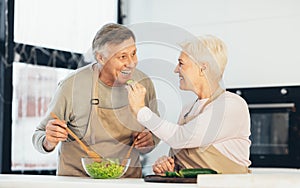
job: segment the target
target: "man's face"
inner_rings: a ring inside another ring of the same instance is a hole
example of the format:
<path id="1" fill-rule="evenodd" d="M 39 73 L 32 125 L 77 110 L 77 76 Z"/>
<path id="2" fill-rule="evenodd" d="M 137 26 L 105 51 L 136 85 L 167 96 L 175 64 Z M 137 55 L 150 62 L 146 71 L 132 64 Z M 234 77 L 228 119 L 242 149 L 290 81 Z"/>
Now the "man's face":
<path id="1" fill-rule="evenodd" d="M 103 69 L 101 70 L 99 78 L 107 85 L 110 86 L 119 86 L 125 84 L 128 80 L 132 78 L 133 73 L 137 64 L 136 46 L 134 41 L 132 37 L 119 44 L 113 44 L 107 45 L 104 54 L 103 53 L 101 64 L 103 65 Z"/>

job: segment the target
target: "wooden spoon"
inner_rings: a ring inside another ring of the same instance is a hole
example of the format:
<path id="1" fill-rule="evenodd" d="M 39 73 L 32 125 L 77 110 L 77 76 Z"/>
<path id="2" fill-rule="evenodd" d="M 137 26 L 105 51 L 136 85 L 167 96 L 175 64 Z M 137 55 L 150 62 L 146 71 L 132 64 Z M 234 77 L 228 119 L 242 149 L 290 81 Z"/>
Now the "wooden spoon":
<path id="1" fill-rule="evenodd" d="M 66 129 L 68 133 L 69 134 L 78 142 L 81 147 L 88 155 L 90 157 L 94 159 L 94 161 L 99 162 L 103 161 L 102 160 L 102 157 L 98 154 L 95 152 L 91 150 L 78 138 L 76 134 L 71 131 L 73 130 L 70 130 L 66 125 Z M 52 112 L 51 111 L 51 116 L 55 119 L 59 120 L 61 122 L 59 123 L 65 124 L 65 122 L 61 120 Z"/>
<path id="2" fill-rule="evenodd" d="M 137 136 L 132 144 L 125 157 L 122 161 L 121 166 L 125 166 L 127 162 L 127 161 L 129 158 L 133 148 L 135 144 L 138 139 L 138 136 Z"/>

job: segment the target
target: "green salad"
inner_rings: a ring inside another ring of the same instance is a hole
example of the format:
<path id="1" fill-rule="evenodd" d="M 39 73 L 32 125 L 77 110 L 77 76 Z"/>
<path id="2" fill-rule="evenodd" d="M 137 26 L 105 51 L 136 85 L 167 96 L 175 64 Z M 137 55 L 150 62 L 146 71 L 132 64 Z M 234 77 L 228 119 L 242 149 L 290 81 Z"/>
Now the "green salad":
<path id="1" fill-rule="evenodd" d="M 121 176 L 125 167 L 120 165 L 119 163 L 116 163 L 108 161 L 103 161 L 101 162 L 95 162 L 86 165 L 86 168 L 89 174 L 92 178 L 101 179 L 113 178 L 117 178 Z"/>

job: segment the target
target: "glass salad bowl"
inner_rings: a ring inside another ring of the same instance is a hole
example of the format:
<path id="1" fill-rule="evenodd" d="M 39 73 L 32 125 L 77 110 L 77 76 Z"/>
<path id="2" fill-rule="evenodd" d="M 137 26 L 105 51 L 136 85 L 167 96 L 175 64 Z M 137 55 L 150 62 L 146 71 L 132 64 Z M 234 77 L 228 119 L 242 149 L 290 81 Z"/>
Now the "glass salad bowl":
<path id="1" fill-rule="evenodd" d="M 127 159 L 121 158 L 111 158 L 101 159 L 101 161 L 100 162 L 90 157 L 82 157 L 81 160 L 82 165 L 85 171 L 91 178 L 98 179 L 114 179 L 122 177 L 126 172 L 128 168 L 130 163 L 130 159 L 126 158 Z"/>

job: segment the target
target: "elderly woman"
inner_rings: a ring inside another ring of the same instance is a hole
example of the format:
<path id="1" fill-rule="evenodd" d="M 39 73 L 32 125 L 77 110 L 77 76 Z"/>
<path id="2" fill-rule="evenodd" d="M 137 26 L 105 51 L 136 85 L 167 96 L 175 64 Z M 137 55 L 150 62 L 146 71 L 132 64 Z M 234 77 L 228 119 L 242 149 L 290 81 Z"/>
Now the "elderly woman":
<path id="1" fill-rule="evenodd" d="M 179 118 L 178 125 L 162 119 L 145 106 L 144 101 L 144 97 L 147 91 L 143 86 L 137 83 L 128 88 L 130 105 L 139 123 L 146 127 L 170 146 L 170 157 L 163 156 L 157 160 L 153 166 L 154 173 L 159 174 L 169 171 L 178 170 L 182 168 L 210 168 L 222 173 L 248 173 L 248 168 L 251 163 L 249 159 L 249 150 L 251 143 L 249 139 L 250 133 L 250 118 L 247 103 L 239 96 L 235 94 L 224 90 L 220 85 L 224 70 L 227 63 L 227 53 L 225 44 L 218 38 L 210 35 L 201 37 L 181 44 L 182 51 L 178 59 L 178 64 L 174 70 L 179 76 L 181 90 L 189 90 L 196 94 L 197 98 L 193 103 L 184 107 Z"/>

